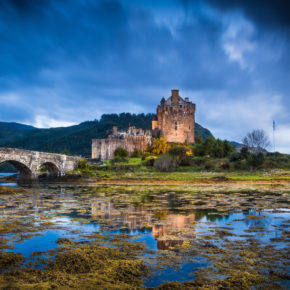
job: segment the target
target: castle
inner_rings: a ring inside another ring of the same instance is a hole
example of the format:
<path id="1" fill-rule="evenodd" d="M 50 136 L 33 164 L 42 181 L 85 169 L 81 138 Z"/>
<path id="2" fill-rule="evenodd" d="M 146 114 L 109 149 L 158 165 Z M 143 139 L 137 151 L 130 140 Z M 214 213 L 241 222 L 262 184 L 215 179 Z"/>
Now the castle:
<path id="1" fill-rule="evenodd" d="M 157 113 L 156 117 L 152 122 L 152 130 L 145 130 L 147 131 L 130 126 L 127 131 L 118 131 L 118 127 L 114 126 L 112 130 L 105 139 L 92 139 L 92 158 L 96 158 L 102 160 L 107 160 L 113 158 L 115 149 L 121 147 L 127 150 L 131 154 L 136 150 L 145 151 L 152 143 L 152 139 L 164 136 L 168 142 L 181 143 L 187 142 L 190 143 L 194 143 L 195 111 L 196 105 L 190 102 L 188 98 L 183 99 L 179 94 L 179 90 L 173 90 L 171 95 L 166 101 L 163 97 L 157 108 Z"/>
<path id="2" fill-rule="evenodd" d="M 179 96 L 179 90 L 172 90 L 172 94 L 166 101 L 163 97 L 157 108 L 157 114 L 156 119 L 152 121 L 152 127 L 153 135 L 157 137 L 164 136 L 167 142 L 184 143 L 186 140 L 190 143 L 194 143 L 194 135 L 195 113 L 195 104 L 191 103 L 188 98 L 183 99 L 183 98 Z"/>
<path id="3" fill-rule="evenodd" d="M 151 145 L 152 139 L 152 135 L 150 130 L 145 131 L 141 129 L 137 129 L 130 125 L 127 131 L 118 131 L 118 126 L 113 126 L 113 129 L 105 139 L 92 139 L 92 158 L 96 158 L 102 160 L 108 160 L 114 158 L 114 152 L 118 147 L 125 148 L 131 155 L 135 150 L 139 150 L 142 152 L 146 150 Z"/>

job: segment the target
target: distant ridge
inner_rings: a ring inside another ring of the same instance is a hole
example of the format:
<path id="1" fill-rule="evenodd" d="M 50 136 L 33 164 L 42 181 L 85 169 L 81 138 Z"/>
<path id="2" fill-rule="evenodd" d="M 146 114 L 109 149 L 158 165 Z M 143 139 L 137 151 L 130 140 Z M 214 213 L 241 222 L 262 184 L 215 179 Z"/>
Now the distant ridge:
<path id="1" fill-rule="evenodd" d="M 7 141 L 5 142 L 11 141 L 16 138 L 22 137 L 23 136 L 29 132 L 37 128 L 35 128 L 35 127 L 18 123 L 14 122 L 0 122 L 0 142 L 3 141 Z"/>
<path id="2" fill-rule="evenodd" d="M 106 136 L 106 132 L 111 129 L 113 125 L 117 125 L 122 129 L 126 129 L 129 124 L 138 128 L 147 129 L 151 129 L 151 122 L 155 115 L 156 114 L 138 114 L 123 113 L 119 114 L 103 114 L 100 120 L 88 121 L 69 127 L 62 127 L 46 129 L 39 129 L 34 127 L 16 123 L 10 123 L 0 122 L 0 147 L 9 147 L 33 150 L 40 151 L 60 153 L 69 153 L 74 155 L 91 156 L 91 140 L 94 138 L 103 138 Z M 213 134 L 208 130 L 196 123 L 195 130 L 195 135 L 203 138 L 204 140 Z"/>

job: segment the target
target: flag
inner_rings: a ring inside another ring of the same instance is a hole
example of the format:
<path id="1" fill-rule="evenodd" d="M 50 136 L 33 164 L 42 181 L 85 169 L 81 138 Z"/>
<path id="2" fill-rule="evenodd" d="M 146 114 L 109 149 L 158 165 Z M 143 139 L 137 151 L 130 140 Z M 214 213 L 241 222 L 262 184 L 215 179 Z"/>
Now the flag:
<path id="1" fill-rule="evenodd" d="M 273 131 L 277 130 L 276 129 L 276 124 L 274 120 L 273 121 Z"/>

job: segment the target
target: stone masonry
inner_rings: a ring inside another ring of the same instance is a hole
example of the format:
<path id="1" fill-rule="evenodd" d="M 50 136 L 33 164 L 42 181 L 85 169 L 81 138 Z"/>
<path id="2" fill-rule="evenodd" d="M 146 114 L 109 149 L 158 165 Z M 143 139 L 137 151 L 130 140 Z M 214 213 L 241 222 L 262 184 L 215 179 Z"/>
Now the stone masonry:
<path id="1" fill-rule="evenodd" d="M 70 171 L 76 168 L 78 163 L 79 157 L 76 157 L 58 154 L 49 153 L 33 151 L 19 149 L 7 148 L 0 148 L 0 163 L 5 162 L 9 162 L 19 170 L 21 176 L 30 177 L 35 177 L 39 174 L 38 170 L 41 166 L 45 165 L 47 169 L 51 174 L 58 175 L 64 175 L 68 171 Z"/>
<path id="2" fill-rule="evenodd" d="M 103 139 L 92 139 L 92 159 L 108 160 L 113 158 L 115 149 L 119 147 L 126 149 L 130 154 L 137 150 L 144 151 L 151 145 L 153 137 L 157 138 L 161 136 L 164 136 L 168 142 L 183 143 L 187 141 L 190 143 L 194 143 L 195 111 L 196 106 L 187 98 L 183 99 L 179 94 L 179 90 L 172 90 L 172 94 L 166 101 L 163 97 L 157 108 L 157 116 L 152 122 L 152 130 L 143 131 L 142 129 L 138 129 L 134 127 L 129 127 L 128 131 L 118 131 L 118 127 L 114 126 L 107 138 Z"/>
<path id="3" fill-rule="evenodd" d="M 194 139 L 195 113 L 196 105 L 190 102 L 188 98 L 183 99 L 183 98 L 179 96 L 179 90 L 172 90 L 172 94 L 166 101 L 163 97 L 157 108 L 157 115 L 156 119 L 152 121 L 152 125 L 153 135 L 157 137 L 162 136 L 166 138 L 167 142 L 184 143 L 186 140 L 190 143 L 194 143 Z"/>
<path id="4" fill-rule="evenodd" d="M 126 149 L 131 155 L 135 150 L 146 151 L 151 144 L 152 140 L 151 131 L 143 131 L 142 129 L 138 129 L 132 126 L 126 131 L 118 131 L 117 126 L 114 126 L 112 131 L 107 138 L 103 139 L 92 139 L 92 158 L 96 158 L 102 160 L 108 160 L 114 158 L 114 151 L 119 147 Z"/>

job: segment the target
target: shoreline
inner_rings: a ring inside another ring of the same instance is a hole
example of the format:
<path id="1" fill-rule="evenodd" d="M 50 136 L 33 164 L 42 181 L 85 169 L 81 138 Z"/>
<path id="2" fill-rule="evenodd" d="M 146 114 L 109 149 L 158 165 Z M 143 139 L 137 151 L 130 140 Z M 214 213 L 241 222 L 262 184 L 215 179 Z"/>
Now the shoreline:
<path id="1" fill-rule="evenodd" d="M 104 179 L 88 182 L 89 184 L 104 185 L 134 185 L 147 186 L 154 185 L 158 186 L 167 185 L 221 185 L 244 184 L 259 184 L 263 185 L 280 184 L 290 184 L 290 179 L 277 179 L 269 181 L 270 180 L 257 180 L 253 181 L 245 180 L 232 180 L 222 181 L 203 179 L 199 179 L 191 181 L 169 180 L 150 180 L 142 179 L 144 180 L 124 179 L 115 179 L 109 180 Z"/>
<path id="2" fill-rule="evenodd" d="M 233 179 L 226 176 L 216 176 L 209 178 L 195 178 L 186 180 L 182 180 L 155 178 L 92 178 L 83 176 L 79 176 L 76 178 L 69 176 L 63 176 L 65 177 L 54 179 L 33 180 L 21 182 L 19 184 L 33 183 L 44 184 L 73 184 L 80 183 L 78 184 L 99 185 L 124 186 L 128 185 L 143 186 L 187 186 L 194 185 L 192 186 L 207 185 L 224 185 L 222 186 L 231 185 L 290 185 L 290 178 L 284 178 L 280 176 L 269 178 L 262 178 L 264 177 L 249 179 L 237 178 Z M 0 178 L 0 185 L 6 183 L 13 183 L 17 182 L 16 176 L 15 175 L 11 176 Z"/>

